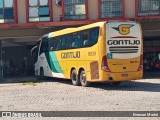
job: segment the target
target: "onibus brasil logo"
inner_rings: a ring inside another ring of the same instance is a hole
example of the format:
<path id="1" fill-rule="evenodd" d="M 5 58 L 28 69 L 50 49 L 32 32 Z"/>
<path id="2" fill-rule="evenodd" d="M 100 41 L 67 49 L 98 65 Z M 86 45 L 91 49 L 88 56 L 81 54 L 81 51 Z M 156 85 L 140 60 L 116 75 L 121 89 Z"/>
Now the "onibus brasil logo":
<path id="1" fill-rule="evenodd" d="M 134 25 L 129 24 L 131 25 L 127 24 L 122 24 L 117 27 L 111 27 L 114 29 L 118 31 L 119 31 L 120 34 L 125 35 L 129 34 L 130 32 L 130 28 L 134 26 Z"/>

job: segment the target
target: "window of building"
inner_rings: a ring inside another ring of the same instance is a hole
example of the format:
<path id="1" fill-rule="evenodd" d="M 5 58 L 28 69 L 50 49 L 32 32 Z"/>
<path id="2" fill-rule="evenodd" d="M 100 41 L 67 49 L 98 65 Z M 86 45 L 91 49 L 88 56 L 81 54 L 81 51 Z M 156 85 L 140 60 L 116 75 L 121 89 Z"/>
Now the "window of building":
<path id="1" fill-rule="evenodd" d="M 14 23 L 14 0 L 0 0 L 0 23 Z"/>
<path id="2" fill-rule="evenodd" d="M 100 9 L 101 13 L 101 18 L 109 18 L 122 17 L 122 0 L 101 0 L 100 6 L 101 4 L 101 11 Z"/>
<path id="3" fill-rule="evenodd" d="M 44 21 L 50 21 L 50 11 L 49 0 L 29 0 L 28 5 L 29 3 L 29 22 L 33 22 Z"/>
<path id="4" fill-rule="evenodd" d="M 64 0 L 64 20 L 73 20 L 86 19 L 86 0 Z"/>
<path id="5" fill-rule="evenodd" d="M 160 15 L 160 0 L 138 0 L 138 15 L 141 16 L 149 16 L 156 15 Z"/>

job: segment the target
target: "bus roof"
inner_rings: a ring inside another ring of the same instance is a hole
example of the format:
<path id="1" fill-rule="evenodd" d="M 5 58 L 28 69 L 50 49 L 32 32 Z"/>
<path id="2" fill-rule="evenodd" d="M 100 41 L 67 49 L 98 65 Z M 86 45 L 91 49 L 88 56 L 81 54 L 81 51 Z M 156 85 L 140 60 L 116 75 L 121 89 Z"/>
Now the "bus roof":
<path id="1" fill-rule="evenodd" d="M 129 23 L 138 23 L 134 21 L 124 20 L 118 20 L 116 21 L 108 21 L 108 23 L 124 23 L 122 22 Z"/>
<path id="2" fill-rule="evenodd" d="M 103 21 L 105 22 L 98 22 L 86 25 L 79 27 L 72 28 L 68 28 L 60 30 L 54 32 L 50 32 L 50 33 L 44 35 L 43 37 L 48 37 L 49 38 L 57 36 L 66 34 L 76 32 L 78 31 L 87 29 L 92 28 L 98 26 L 102 26 L 106 23 L 110 23 L 108 24 L 112 23 L 110 24 L 117 23 L 132 23 L 136 24 L 136 22 L 134 21 L 107 21 L 109 22 Z"/>
<path id="3" fill-rule="evenodd" d="M 94 23 L 87 25 L 79 27 L 72 28 L 68 28 L 61 30 L 49 33 L 48 36 L 49 38 L 52 37 L 65 34 L 71 33 L 82 30 L 87 29 L 98 26 L 101 26 L 105 24 L 107 22 L 96 22 L 98 23 Z"/>

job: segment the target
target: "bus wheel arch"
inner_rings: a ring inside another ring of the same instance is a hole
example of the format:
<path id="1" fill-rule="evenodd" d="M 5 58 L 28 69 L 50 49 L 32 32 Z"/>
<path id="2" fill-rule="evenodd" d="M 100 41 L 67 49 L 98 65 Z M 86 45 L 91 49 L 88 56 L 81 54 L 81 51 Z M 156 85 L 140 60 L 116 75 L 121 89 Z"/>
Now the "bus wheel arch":
<path id="1" fill-rule="evenodd" d="M 71 70 L 70 74 L 70 78 L 72 82 L 73 85 L 75 86 L 79 86 L 80 84 L 80 80 L 79 82 L 78 75 L 76 70 L 77 69 L 73 67 Z"/>
<path id="2" fill-rule="evenodd" d="M 83 87 L 87 87 L 90 86 L 90 81 L 89 83 L 86 79 L 86 73 L 84 69 L 85 68 L 81 68 L 79 69 L 78 78 L 80 82 Z"/>

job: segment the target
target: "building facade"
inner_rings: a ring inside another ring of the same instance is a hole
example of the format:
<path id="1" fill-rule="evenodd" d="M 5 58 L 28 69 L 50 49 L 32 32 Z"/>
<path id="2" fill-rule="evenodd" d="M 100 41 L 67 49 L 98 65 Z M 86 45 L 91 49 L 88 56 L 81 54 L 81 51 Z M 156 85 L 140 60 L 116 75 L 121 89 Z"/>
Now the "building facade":
<path id="1" fill-rule="evenodd" d="M 106 20 L 127 19 L 139 19 L 150 18 L 152 19 L 159 18 L 160 15 L 159 10 L 160 12 L 159 7 L 160 1 L 158 0 L 0 0 L 0 28 L 5 28 L 13 26 L 22 27 L 31 26 L 35 26 L 35 24 L 30 24 L 35 22 L 37 26 L 43 25 L 37 23 L 45 22 L 45 25 L 59 26 L 66 25 L 65 22 L 68 22 L 67 24 L 71 25 L 80 23 L 78 22 L 70 22 L 71 21 L 83 21 L 82 25 L 92 20 Z M 54 24 L 49 24 L 49 22 L 54 22 Z M 9 24 L 11 23 L 14 25 L 6 25 Z"/>
<path id="2" fill-rule="evenodd" d="M 160 53 L 160 0 L 0 0 L 0 42 L 1 40 L 0 48 L 1 46 L 0 53 L 1 51 L 0 59 L 4 61 L 9 61 L 14 58 L 5 57 L 7 53 L 3 53 L 3 49 L 7 49 L 7 48 L 11 49 L 13 47 L 34 45 L 38 38 L 44 34 L 53 31 L 69 27 L 74 27 L 83 25 L 99 21 L 120 20 L 132 20 L 137 21 L 141 23 L 144 37 L 144 48 L 145 58 L 150 60 L 156 56 Z M 20 56 L 24 58 L 27 56 L 25 55 Z"/>

